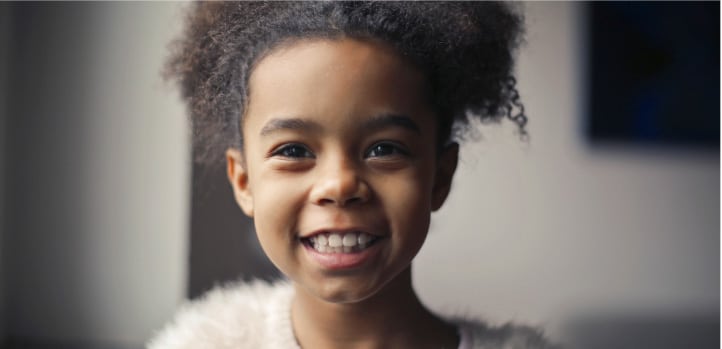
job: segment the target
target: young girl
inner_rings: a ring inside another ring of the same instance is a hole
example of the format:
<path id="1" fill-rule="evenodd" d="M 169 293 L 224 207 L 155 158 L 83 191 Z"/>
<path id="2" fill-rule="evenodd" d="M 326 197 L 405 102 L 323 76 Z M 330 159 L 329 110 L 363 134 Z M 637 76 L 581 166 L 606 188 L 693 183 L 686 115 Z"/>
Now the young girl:
<path id="1" fill-rule="evenodd" d="M 288 277 L 289 281 L 229 285 L 183 307 L 176 320 L 149 343 L 149 348 L 549 348 L 538 330 L 515 326 L 491 327 L 475 321 L 436 316 L 421 303 L 412 288 L 411 262 L 425 241 L 431 213 L 441 207 L 448 194 L 457 163 L 458 139 L 469 119 L 496 120 L 506 117 L 517 123 L 523 136 L 526 121 L 512 78 L 513 56 L 522 28 L 521 16 L 505 3 L 366 2 L 235 2 L 195 4 L 184 37 L 176 43 L 168 73 L 180 82 L 200 144 L 198 160 L 214 163 L 225 153 L 228 177 L 242 212 L 253 218 L 260 244 L 273 263 Z"/>

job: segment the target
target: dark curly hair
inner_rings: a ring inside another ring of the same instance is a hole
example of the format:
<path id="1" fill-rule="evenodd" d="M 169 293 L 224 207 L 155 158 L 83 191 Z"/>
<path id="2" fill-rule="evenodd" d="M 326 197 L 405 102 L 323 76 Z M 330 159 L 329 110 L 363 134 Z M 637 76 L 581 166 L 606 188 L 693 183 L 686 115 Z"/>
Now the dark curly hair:
<path id="1" fill-rule="evenodd" d="M 313 2 L 203 2 L 195 3 L 188 15 L 184 35 L 171 44 L 171 55 L 165 66 L 164 77 L 179 81 L 182 95 L 189 106 L 193 128 L 195 160 L 204 163 L 216 161 L 227 147 L 242 147 L 241 121 L 248 98 L 248 82 L 255 63 L 280 44 L 304 38 L 336 39 L 345 37 L 378 40 L 387 43 L 425 75 L 431 91 L 432 105 L 438 118 L 440 145 L 461 137 L 470 120 L 495 121 L 507 117 L 517 124 L 520 135 L 525 138 L 527 118 L 517 92 L 513 75 L 514 55 L 522 37 L 523 17 L 512 4 L 495 2 L 388 2 L 382 1 L 360 2 L 333 1 Z"/>

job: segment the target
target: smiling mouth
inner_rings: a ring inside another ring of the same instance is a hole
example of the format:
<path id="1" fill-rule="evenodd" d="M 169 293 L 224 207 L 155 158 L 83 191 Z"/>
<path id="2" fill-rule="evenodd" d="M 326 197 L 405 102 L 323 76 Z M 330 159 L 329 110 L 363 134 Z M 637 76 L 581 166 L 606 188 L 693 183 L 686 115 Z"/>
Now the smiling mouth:
<path id="1" fill-rule="evenodd" d="M 381 238 L 376 236 L 362 232 L 351 232 L 341 233 L 325 232 L 306 238 L 301 238 L 301 241 L 307 246 L 320 253 L 326 254 L 345 253 L 355 253 L 363 251 L 371 246 Z"/>

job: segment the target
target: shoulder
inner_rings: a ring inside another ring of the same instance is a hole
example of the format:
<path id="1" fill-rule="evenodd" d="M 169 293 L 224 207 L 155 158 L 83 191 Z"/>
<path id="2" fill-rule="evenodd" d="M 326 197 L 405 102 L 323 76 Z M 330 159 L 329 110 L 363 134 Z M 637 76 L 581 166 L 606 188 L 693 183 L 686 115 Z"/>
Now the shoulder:
<path id="1" fill-rule="evenodd" d="M 180 307 L 173 321 L 166 325 L 147 345 L 147 349 L 226 348 L 253 347 L 270 347 L 268 340 L 276 341 L 293 340 L 287 311 L 293 292 L 292 286 L 287 281 L 281 281 L 271 284 L 260 280 L 248 283 L 237 282 L 214 288 L 199 299 L 188 302 Z M 277 347 L 287 347 L 292 343 L 282 342 Z M 280 335 L 285 331 L 290 334 L 290 339 Z"/>
<path id="2" fill-rule="evenodd" d="M 449 321 L 459 327 L 459 331 L 468 339 L 469 348 L 478 349 L 558 349 L 559 347 L 551 343 L 544 335 L 542 330 L 534 327 L 509 323 L 499 326 L 492 326 L 484 322 L 465 319 L 453 319 Z"/>

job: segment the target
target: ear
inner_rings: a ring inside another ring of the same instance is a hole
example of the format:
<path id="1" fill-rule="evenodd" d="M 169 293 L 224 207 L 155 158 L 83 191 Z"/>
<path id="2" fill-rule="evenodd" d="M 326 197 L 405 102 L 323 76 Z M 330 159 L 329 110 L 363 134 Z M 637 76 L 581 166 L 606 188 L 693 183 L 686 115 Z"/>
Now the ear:
<path id="1" fill-rule="evenodd" d="M 245 166 L 243 155 L 239 149 L 230 148 L 226 150 L 227 170 L 228 179 L 233 189 L 235 199 L 242 210 L 248 217 L 253 217 L 253 199 L 248 180 L 248 173 Z"/>
<path id="2" fill-rule="evenodd" d="M 454 142 L 444 147 L 439 156 L 434 182 L 434 186 L 432 190 L 432 211 L 438 210 L 444 203 L 450 191 L 453 177 L 457 166 L 458 160 L 459 144 Z"/>

